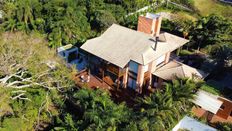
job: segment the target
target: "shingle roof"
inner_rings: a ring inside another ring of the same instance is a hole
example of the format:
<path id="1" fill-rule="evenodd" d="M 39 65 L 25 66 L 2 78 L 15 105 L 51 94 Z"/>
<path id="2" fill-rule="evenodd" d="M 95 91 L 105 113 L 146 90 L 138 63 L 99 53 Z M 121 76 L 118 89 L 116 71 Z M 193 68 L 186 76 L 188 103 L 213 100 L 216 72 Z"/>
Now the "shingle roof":
<path id="1" fill-rule="evenodd" d="M 176 61 L 170 61 L 170 62 L 156 70 L 156 71 L 151 74 L 153 74 L 165 80 L 171 80 L 175 77 L 177 76 L 178 77 L 188 77 L 192 78 L 194 74 L 195 77 L 201 78 L 199 79 L 205 78 L 207 74 L 202 71 L 197 69 L 184 64 Z"/>
<path id="2" fill-rule="evenodd" d="M 160 34 L 160 40 L 157 45 L 157 49 L 155 50 L 152 48 L 155 43 L 155 37 L 152 37 L 151 35 L 140 32 L 115 24 L 114 24 L 109 28 L 99 37 L 88 40 L 85 44 L 81 46 L 82 49 L 109 62 L 114 64 L 122 68 L 131 60 L 132 60 L 140 64 L 145 65 L 156 59 L 157 59 L 164 54 L 170 51 L 172 51 L 183 45 L 189 41 L 180 37 L 164 32 Z"/>

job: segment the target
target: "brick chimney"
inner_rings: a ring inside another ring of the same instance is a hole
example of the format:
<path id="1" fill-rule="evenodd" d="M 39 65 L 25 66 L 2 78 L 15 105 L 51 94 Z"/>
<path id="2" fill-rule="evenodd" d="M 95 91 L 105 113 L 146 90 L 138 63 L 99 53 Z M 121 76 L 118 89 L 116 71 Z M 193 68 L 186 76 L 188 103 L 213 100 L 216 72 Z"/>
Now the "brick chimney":
<path id="1" fill-rule="evenodd" d="M 162 17 L 160 15 L 148 13 L 147 12 L 146 16 L 139 16 L 138 23 L 137 31 L 143 32 L 149 34 L 153 36 L 158 37 L 160 33 L 161 24 L 162 20 Z"/>

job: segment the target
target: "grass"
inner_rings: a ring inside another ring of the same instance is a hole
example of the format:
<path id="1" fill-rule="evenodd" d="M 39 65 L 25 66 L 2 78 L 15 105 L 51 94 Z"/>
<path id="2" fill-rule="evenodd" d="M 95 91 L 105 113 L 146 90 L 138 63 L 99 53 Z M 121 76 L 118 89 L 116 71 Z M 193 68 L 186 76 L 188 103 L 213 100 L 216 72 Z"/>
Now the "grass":
<path id="1" fill-rule="evenodd" d="M 221 93 L 220 90 L 212 86 L 205 84 L 202 86 L 201 86 L 200 90 L 201 89 L 207 92 L 211 93 L 215 95 L 219 95 L 220 97 Z"/>
<path id="2" fill-rule="evenodd" d="M 220 85 L 221 84 L 214 80 L 209 80 L 199 88 L 207 92 L 211 93 L 215 95 L 224 96 L 225 94 L 224 95 L 225 91 L 224 93 L 224 88 Z"/>
<path id="3" fill-rule="evenodd" d="M 197 20 L 197 16 L 189 13 L 188 12 L 180 11 L 181 12 L 176 12 L 177 17 L 180 19 L 185 20 L 189 20 L 196 21 Z"/>
<path id="4" fill-rule="evenodd" d="M 232 19 L 232 6 L 221 3 L 215 0 L 194 0 L 195 4 L 195 6 L 199 11 L 200 15 L 205 16 L 209 15 L 210 14 L 216 14 L 221 15 L 228 18 Z"/>
<path id="5" fill-rule="evenodd" d="M 161 12 L 166 12 L 171 14 L 173 18 L 174 17 L 176 18 L 174 19 L 186 20 L 190 20 L 194 21 L 197 20 L 198 17 L 197 14 L 192 14 L 191 12 L 187 12 L 183 10 L 172 8 L 168 8 L 161 6 L 163 7 L 158 7 L 160 8 L 156 9 L 154 13 Z"/>
<path id="6" fill-rule="evenodd" d="M 195 53 L 188 50 L 183 49 L 181 50 L 179 55 L 182 56 L 191 55 Z"/>

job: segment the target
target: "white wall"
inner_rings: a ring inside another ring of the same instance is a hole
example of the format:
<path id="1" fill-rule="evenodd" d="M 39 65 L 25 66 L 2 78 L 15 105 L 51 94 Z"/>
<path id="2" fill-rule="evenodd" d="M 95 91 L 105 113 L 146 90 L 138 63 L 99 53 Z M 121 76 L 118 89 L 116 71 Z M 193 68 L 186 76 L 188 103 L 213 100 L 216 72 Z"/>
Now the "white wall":
<path id="1" fill-rule="evenodd" d="M 156 60 L 156 65 L 158 65 L 163 62 L 165 61 L 165 56 L 167 55 L 163 55 Z"/>

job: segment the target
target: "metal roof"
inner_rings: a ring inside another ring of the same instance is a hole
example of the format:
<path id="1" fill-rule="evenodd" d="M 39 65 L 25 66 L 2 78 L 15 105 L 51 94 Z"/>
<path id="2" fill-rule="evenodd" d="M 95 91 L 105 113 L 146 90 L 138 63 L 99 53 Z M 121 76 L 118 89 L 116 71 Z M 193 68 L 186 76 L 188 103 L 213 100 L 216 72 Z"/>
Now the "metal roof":
<path id="1" fill-rule="evenodd" d="M 132 60 L 140 64 L 145 65 L 149 63 L 154 60 L 158 59 L 161 56 L 166 53 L 174 50 L 178 48 L 188 42 L 189 41 L 185 39 L 165 32 L 160 33 L 160 38 L 158 42 L 156 50 L 153 49 L 155 42 L 155 37 L 151 36 L 151 35 L 140 32 L 115 24 L 114 24 L 109 28 L 99 37 L 92 39 L 89 40 L 81 46 L 82 49 L 109 62 L 114 64 L 122 68 L 131 60 Z"/>
<path id="2" fill-rule="evenodd" d="M 217 113 L 223 103 L 222 101 L 218 100 L 218 96 L 211 94 L 202 90 L 199 90 L 196 95 L 195 99 L 193 101 L 194 103 L 202 108 L 215 114 Z"/>
<path id="3" fill-rule="evenodd" d="M 186 129 L 190 131 L 217 131 L 216 129 L 200 122 L 190 117 L 186 116 L 180 121 L 179 122 L 172 130 L 173 131 L 179 131 L 181 129 Z"/>

